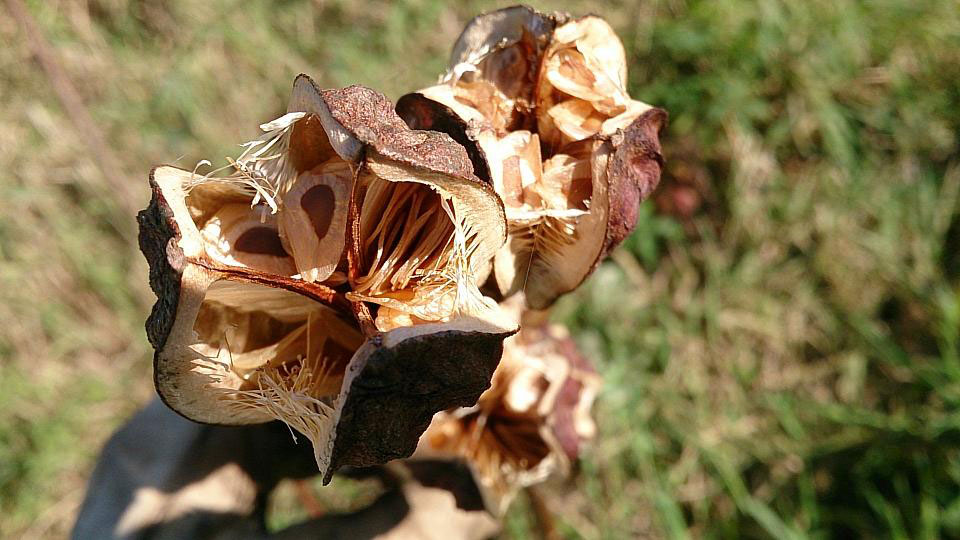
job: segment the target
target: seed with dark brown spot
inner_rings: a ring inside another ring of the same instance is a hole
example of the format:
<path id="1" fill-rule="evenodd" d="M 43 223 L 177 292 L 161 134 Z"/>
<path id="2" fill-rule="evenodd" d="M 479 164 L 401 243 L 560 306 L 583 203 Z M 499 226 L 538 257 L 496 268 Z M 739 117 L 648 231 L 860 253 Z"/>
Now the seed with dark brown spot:
<path id="1" fill-rule="evenodd" d="M 269 255 L 279 257 L 289 257 L 288 253 L 284 249 L 280 238 L 278 232 L 274 229 L 267 227 L 254 227 L 241 234 L 233 245 L 236 251 L 256 254 Z"/>
<path id="2" fill-rule="evenodd" d="M 325 237 L 331 224 L 336 203 L 335 199 L 335 195 L 331 187 L 326 185 L 321 184 L 313 187 L 306 191 L 301 199 L 301 206 L 308 216 L 314 228 L 315 233 L 320 240 Z"/>
<path id="3" fill-rule="evenodd" d="M 518 156 L 511 156 L 503 160 L 503 172 L 502 174 L 504 186 L 503 200 L 509 206 L 520 206 L 523 202 L 523 191 L 520 167 L 520 160 Z"/>

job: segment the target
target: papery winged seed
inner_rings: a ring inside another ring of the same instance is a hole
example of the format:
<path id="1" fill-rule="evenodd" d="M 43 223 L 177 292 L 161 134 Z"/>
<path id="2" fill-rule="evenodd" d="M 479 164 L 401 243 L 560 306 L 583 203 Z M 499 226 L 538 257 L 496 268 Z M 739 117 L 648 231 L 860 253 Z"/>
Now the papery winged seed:
<path id="1" fill-rule="evenodd" d="M 301 278 L 309 282 L 327 281 L 337 267 L 345 250 L 348 208 L 353 182 L 353 172 L 344 161 L 332 160 L 301 174 L 296 183 L 283 197 L 283 202 L 278 219 L 280 234 L 292 254 Z"/>
<path id="2" fill-rule="evenodd" d="M 261 206 L 251 208 L 249 204 L 228 204 L 215 213 L 202 229 L 201 234 L 206 243 L 206 252 L 211 258 L 225 265 L 249 267 L 258 270 L 284 276 L 295 273 L 293 261 L 282 245 L 275 219 Z"/>
<path id="3" fill-rule="evenodd" d="M 565 154 L 557 154 L 544 162 L 541 181 L 534 187 L 547 210 L 565 212 L 567 216 L 576 215 L 569 212 L 578 211 L 588 211 L 592 193 L 592 172 L 590 160 L 575 157 Z M 548 215 L 560 217 L 560 214 L 553 213 Z"/>
<path id="4" fill-rule="evenodd" d="M 542 169 L 539 139 L 537 135 L 527 131 L 515 131 L 495 142 L 483 144 L 489 161 L 492 180 L 495 188 L 508 207 L 516 207 L 536 205 L 535 194 L 530 190 L 541 179 Z"/>
<path id="5" fill-rule="evenodd" d="M 599 111 L 608 115 L 614 115 L 622 112 L 627 99 L 625 91 L 617 81 L 612 80 L 600 66 L 592 65 L 585 56 L 575 49 L 563 49 L 548 57 L 546 65 L 546 80 L 557 90 L 569 95 L 590 102 Z"/>
<path id="6" fill-rule="evenodd" d="M 568 99 L 557 104 L 548 109 L 547 113 L 553 124 L 567 138 L 560 141 L 554 141 L 554 145 L 561 146 L 566 143 L 587 139 L 599 132 L 606 118 L 594 108 L 590 102 L 580 99 Z"/>

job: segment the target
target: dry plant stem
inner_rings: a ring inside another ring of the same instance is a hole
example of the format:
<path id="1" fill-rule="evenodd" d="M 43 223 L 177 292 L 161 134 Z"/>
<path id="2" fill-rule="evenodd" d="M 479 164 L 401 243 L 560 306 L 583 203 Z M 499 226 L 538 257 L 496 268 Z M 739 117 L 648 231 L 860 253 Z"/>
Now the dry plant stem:
<path id="1" fill-rule="evenodd" d="M 352 314 L 352 306 L 344 295 L 325 285 L 314 283 L 305 283 L 301 281 L 277 276 L 264 277 L 261 273 L 220 266 L 213 266 L 204 260 L 196 258 L 186 258 L 187 262 L 231 276 L 237 280 L 246 282 L 272 286 L 298 293 L 322 304 L 327 305 L 345 314 Z"/>
<path id="2" fill-rule="evenodd" d="M 97 125 L 91 116 L 80 95 L 62 66 L 53 48 L 47 40 L 24 4 L 21 0 L 6 0 L 7 7 L 13 18 L 17 20 L 26 35 L 31 52 L 39 62 L 57 97 L 71 121 L 77 134 L 83 134 L 79 138 L 85 143 L 94 157 L 96 164 L 114 192 L 118 194 L 115 198 L 124 209 L 124 215 L 135 215 L 139 209 L 138 196 L 130 183 L 124 181 L 123 168 L 121 163 L 110 149 Z M 112 225 L 124 236 L 132 239 L 135 235 L 135 229 L 132 221 L 114 219 Z"/>
<path id="3" fill-rule="evenodd" d="M 355 239 L 360 237 L 360 228 L 359 211 L 356 205 L 350 203 L 348 211 L 346 238 L 348 266 L 348 280 L 355 280 L 358 276 L 361 257 L 359 243 Z M 368 304 L 358 301 L 351 301 L 351 310 L 360 327 L 361 331 L 365 338 L 371 338 L 379 333 Z M 356 190 L 361 189 L 356 181 L 362 169 L 362 165 L 354 175 L 354 193 L 350 195 L 353 201 L 357 195 Z"/>
<path id="4" fill-rule="evenodd" d="M 375 324 L 375 322 L 369 307 L 365 302 L 356 301 L 351 303 L 351 307 L 354 315 L 360 326 L 362 332 L 365 338 L 372 338 L 380 333 Z"/>
<path id="5" fill-rule="evenodd" d="M 555 521 L 552 513 L 547 506 L 545 499 L 539 492 L 536 486 L 530 486 L 525 490 L 535 517 L 537 530 L 532 532 L 532 536 L 537 536 L 544 540 L 560 540 L 561 537 L 557 531 Z"/>

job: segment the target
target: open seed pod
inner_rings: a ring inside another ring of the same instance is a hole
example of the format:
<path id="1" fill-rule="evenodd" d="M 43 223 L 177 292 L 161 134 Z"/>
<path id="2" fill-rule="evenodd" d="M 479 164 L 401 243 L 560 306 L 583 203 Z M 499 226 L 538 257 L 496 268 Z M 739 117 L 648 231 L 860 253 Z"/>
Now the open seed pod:
<path id="1" fill-rule="evenodd" d="M 510 239 L 496 255 L 494 269 L 497 284 L 504 297 L 523 290 L 529 307 L 539 310 L 550 306 L 558 296 L 575 289 L 608 253 L 631 232 L 636 222 L 637 206 L 658 184 L 662 162 L 658 134 L 666 120 L 666 112 L 630 98 L 626 90 L 626 61 L 623 46 L 608 24 L 594 15 L 574 20 L 563 14 L 544 15 L 525 7 L 514 7 L 482 15 L 470 22 L 455 46 L 449 71 L 439 84 L 402 97 L 396 110 L 412 128 L 443 130 L 466 146 L 474 162 L 485 161 L 490 180 L 505 205 Z"/>
<path id="2" fill-rule="evenodd" d="M 476 289 L 506 233 L 502 204 L 491 188 L 475 177 L 464 149 L 442 133 L 411 131 L 394 113 L 391 102 L 373 90 L 356 86 L 338 90 L 319 90 L 307 76 L 297 77 L 287 115 L 262 126 L 265 135 L 249 144 L 226 176 L 205 175 L 162 165 L 151 172 L 152 201 L 140 215 L 140 246 L 150 264 L 150 283 L 158 298 L 147 323 L 148 336 L 155 349 L 155 381 L 158 393 L 169 407 L 191 420 L 222 424 L 251 424 L 280 419 L 313 442 L 317 464 L 327 480 L 341 465 L 371 465 L 411 454 L 435 411 L 472 404 L 487 387 L 501 354 L 503 341 L 517 326 Z"/>
<path id="3" fill-rule="evenodd" d="M 496 130 L 511 130 L 529 128 L 529 113 L 534 110 L 535 91 L 540 68 L 539 60 L 550 41 L 550 37 L 558 20 L 565 20 L 565 15 L 545 16 L 525 6 L 513 6 L 476 17 L 468 23 L 453 47 L 450 60 L 450 69 L 443 79 L 464 90 L 460 97 L 467 100 L 473 98 L 471 105 L 480 110 Z"/>
<path id="4" fill-rule="evenodd" d="M 367 146 L 363 161 L 358 168 L 353 196 L 353 243 L 350 254 L 350 300 L 379 305 L 376 326 L 381 331 L 412 324 L 447 321 L 468 316 L 480 319 L 495 319 L 507 326 L 515 323 L 501 313 L 494 302 L 480 294 L 478 287 L 487 277 L 493 255 L 506 238 L 505 216 L 499 198 L 490 186 L 473 175 L 471 162 L 463 147 L 439 132 L 410 130 L 384 100 L 378 117 L 390 117 L 391 123 L 379 122 L 375 131 L 355 126 Z M 345 124 L 352 127 L 351 119 L 344 118 Z M 347 108 L 356 109 L 359 105 L 349 104 Z"/>
<path id="5" fill-rule="evenodd" d="M 422 438 L 415 457 L 452 457 L 465 460 L 473 471 L 489 510 L 496 515 L 504 513 L 518 490 L 544 481 L 552 475 L 566 475 L 570 462 L 576 460 L 583 442 L 593 437 L 595 430 L 590 409 L 601 382 L 600 378 L 579 353 L 563 327 L 526 319 L 520 332 L 505 342 L 503 360 L 495 373 L 492 386 L 480 398 L 476 406 L 438 413 Z"/>

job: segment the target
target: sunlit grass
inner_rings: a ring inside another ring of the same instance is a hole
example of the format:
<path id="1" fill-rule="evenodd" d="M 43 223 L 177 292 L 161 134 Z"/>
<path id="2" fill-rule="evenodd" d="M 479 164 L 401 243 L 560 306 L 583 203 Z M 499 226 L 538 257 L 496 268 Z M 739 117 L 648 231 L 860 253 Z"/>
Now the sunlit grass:
<path id="1" fill-rule="evenodd" d="M 679 1 L 535 3 L 544 8 L 604 14 L 623 36 L 630 55 L 632 95 L 670 110 L 672 124 L 664 135 L 667 170 L 655 201 L 645 204 L 636 233 L 578 292 L 563 300 L 556 311 L 608 380 L 596 408 L 601 433 L 573 483 L 544 490 L 561 532 L 571 537 L 695 536 L 733 538 L 881 536 L 924 538 L 960 536 L 960 153 L 960 7 L 955 1 L 795 2 Z M 119 200 L 63 112 L 13 20 L 1 16 L 0 67 L 0 416 L 0 537 L 42 537 L 65 534 L 83 494 L 83 483 L 99 447 L 115 426 L 152 395 L 149 353 L 141 325 L 153 300 L 125 209 L 147 204 L 146 173 L 154 163 L 173 163 L 190 168 L 201 159 L 236 155 L 235 141 L 248 140 L 258 124 L 282 111 L 294 75 L 306 71 L 324 85 L 369 84 L 392 97 L 433 82 L 467 16 L 503 2 L 446 3 L 433 0 L 401 2 L 99 2 L 32 2 L 31 8 L 138 191 L 138 201 Z M 508 535 L 521 538 L 534 522 L 522 497 L 508 520 Z"/>

